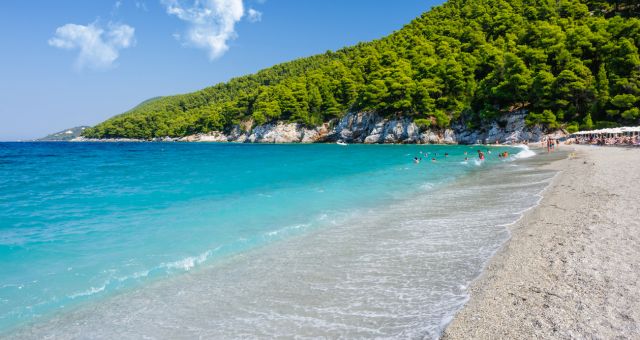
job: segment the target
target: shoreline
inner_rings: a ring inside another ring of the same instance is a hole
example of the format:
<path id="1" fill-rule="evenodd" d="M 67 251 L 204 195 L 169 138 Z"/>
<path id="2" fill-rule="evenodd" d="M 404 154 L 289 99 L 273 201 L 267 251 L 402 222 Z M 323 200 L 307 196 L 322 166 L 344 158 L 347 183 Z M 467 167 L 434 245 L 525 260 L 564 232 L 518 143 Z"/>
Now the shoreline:
<path id="1" fill-rule="evenodd" d="M 538 195 L 511 195 L 513 187 L 537 194 L 548 184 L 551 172 L 538 172 L 535 167 L 496 162 L 493 170 L 478 168 L 441 187 L 420 188 L 415 194 L 383 209 L 359 209 L 345 216 L 329 217 L 329 227 L 240 255 L 226 264 L 202 267 L 180 276 L 154 282 L 142 289 L 132 289 L 96 303 L 90 303 L 15 330 L 8 338 L 67 337 L 78 333 L 90 337 L 105 337 L 113 330 L 130 334 L 164 337 L 182 337 L 186 334 L 233 338 L 259 329 L 264 337 L 303 335 L 333 337 L 348 334 L 355 338 L 393 336 L 411 338 L 439 336 L 443 319 L 449 319 L 466 301 L 465 287 L 480 274 L 483 265 L 508 238 L 507 224 L 511 224 L 526 208 L 538 202 Z M 283 315 L 275 319 L 254 319 L 255 315 L 269 315 L 273 310 Z M 309 324 L 309 318 L 320 320 L 323 324 Z M 535 156 L 522 163 L 539 163 Z M 420 293 L 425 287 L 433 287 L 429 294 Z M 465 214 L 449 209 L 454 204 Z M 251 324 L 230 322 L 251 319 Z M 495 186 L 505 188 L 496 194 Z M 536 184 L 526 183 L 534 178 Z"/>
<path id="2" fill-rule="evenodd" d="M 636 215 L 640 186 L 632 184 L 640 182 L 640 150 L 631 148 L 604 148 L 576 145 L 560 148 L 574 152 L 574 156 L 553 162 L 545 167 L 560 171 L 544 191 L 542 201 L 534 208 L 525 212 L 521 219 L 509 227 L 511 237 L 489 261 L 481 274 L 469 287 L 470 298 L 441 334 L 443 339 L 544 338 L 598 338 L 631 337 L 640 335 L 640 287 L 637 282 L 640 277 L 640 250 L 637 245 L 640 238 L 640 225 Z"/>

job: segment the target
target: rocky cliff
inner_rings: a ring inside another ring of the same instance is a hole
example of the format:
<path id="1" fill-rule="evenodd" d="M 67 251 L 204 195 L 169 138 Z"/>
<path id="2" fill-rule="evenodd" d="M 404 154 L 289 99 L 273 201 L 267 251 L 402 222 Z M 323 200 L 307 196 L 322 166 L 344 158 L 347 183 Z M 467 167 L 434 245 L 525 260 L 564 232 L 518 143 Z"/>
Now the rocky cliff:
<path id="1" fill-rule="evenodd" d="M 373 112 L 358 112 L 350 113 L 341 119 L 327 123 L 315 128 L 310 128 L 294 123 L 275 123 L 260 125 L 250 130 L 244 130 L 239 126 L 234 126 L 232 130 L 225 133 L 217 132 L 187 136 L 176 140 L 191 142 L 236 142 L 259 143 L 307 143 L 344 141 L 348 143 L 363 143 L 367 144 L 386 143 L 399 143 L 470 144 L 488 142 L 512 143 L 526 140 L 534 142 L 540 140 L 544 133 L 539 126 L 530 127 L 526 126 L 525 121 L 526 111 L 514 112 L 491 124 L 477 130 L 470 130 L 462 123 L 453 124 L 452 128 L 446 129 L 431 128 L 421 130 L 410 118 L 385 118 Z"/>
<path id="2" fill-rule="evenodd" d="M 229 131 L 224 132 L 218 131 L 206 134 L 199 134 L 178 138 L 167 137 L 154 139 L 153 141 L 210 142 L 263 143 L 317 143 L 343 141 L 349 143 L 377 144 L 384 143 L 453 144 L 496 143 L 512 143 L 526 141 L 536 142 L 543 138 L 544 132 L 540 126 L 528 127 L 525 122 L 526 111 L 517 111 L 506 115 L 501 119 L 478 129 L 469 129 L 461 122 L 453 124 L 451 128 L 443 129 L 434 128 L 420 129 L 410 118 L 385 118 L 373 112 L 358 112 L 350 113 L 341 119 L 337 119 L 314 128 L 310 128 L 296 123 L 286 123 L 280 122 L 261 125 L 251 128 L 251 122 L 235 126 Z M 129 139 L 99 140 L 100 141 L 133 141 Z M 73 141 L 96 141 L 80 137 Z"/>

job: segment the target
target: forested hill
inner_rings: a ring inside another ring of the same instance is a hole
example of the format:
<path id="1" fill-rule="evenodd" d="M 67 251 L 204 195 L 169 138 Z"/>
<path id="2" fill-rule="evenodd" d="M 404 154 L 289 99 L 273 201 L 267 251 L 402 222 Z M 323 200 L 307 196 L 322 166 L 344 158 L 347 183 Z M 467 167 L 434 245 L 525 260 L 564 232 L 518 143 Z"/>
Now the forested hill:
<path id="1" fill-rule="evenodd" d="M 227 129 L 232 125 L 252 120 L 254 126 L 276 120 L 315 126 L 353 110 L 374 111 L 384 115 L 400 115 L 413 118 L 420 126 L 446 127 L 454 120 L 463 120 L 471 129 L 517 108 L 526 108 L 530 113 L 527 120 L 531 124 L 540 123 L 552 128 L 563 126 L 571 131 L 615 124 L 637 124 L 640 117 L 640 58 L 638 52 L 640 41 L 640 5 L 637 1 L 521 0 L 451 0 L 422 15 L 388 37 L 336 51 L 288 62 L 189 94 L 165 97 L 148 102 L 85 131 L 84 136 L 101 138 L 116 137 L 146 138 L 183 135 Z"/>

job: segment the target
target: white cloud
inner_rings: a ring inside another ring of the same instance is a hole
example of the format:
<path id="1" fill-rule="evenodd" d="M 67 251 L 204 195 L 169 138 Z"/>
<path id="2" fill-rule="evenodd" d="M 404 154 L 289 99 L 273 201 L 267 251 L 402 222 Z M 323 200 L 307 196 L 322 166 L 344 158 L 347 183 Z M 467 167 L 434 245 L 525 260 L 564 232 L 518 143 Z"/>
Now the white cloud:
<path id="1" fill-rule="evenodd" d="M 140 9 L 146 12 L 148 11 L 148 9 L 145 3 L 141 1 L 136 1 L 135 4 L 136 8 Z"/>
<path id="2" fill-rule="evenodd" d="M 252 8 L 250 8 L 247 12 L 247 16 L 249 21 L 252 22 L 257 22 L 261 21 L 262 17 L 262 13 Z"/>
<path id="3" fill-rule="evenodd" d="M 207 49 L 211 61 L 223 55 L 229 48 L 227 42 L 236 37 L 235 28 L 235 24 L 240 21 L 244 14 L 244 8 L 242 0 L 192 0 L 188 6 L 184 6 L 184 1 L 178 0 L 162 0 L 165 6 L 168 14 L 173 15 L 190 24 L 185 34 L 181 35 L 183 41 L 188 45 L 200 48 Z"/>
<path id="4" fill-rule="evenodd" d="M 67 24 L 57 28 L 54 37 L 48 40 L 48 45 L 58 48 L 71 50 L 76 49 L 80 50 L 76 62 L 76 66 L 80 69 L 87 67 L 99 69 L 105 69 L 111 67 L 115 61 L 119 56 L 119 50 L 133 46 L 135 43 L 134 35 L 136 30 L 132 27 L 124 24 L 109 24 L 106 30 L 103 29 L 95 23 L 86 26 L 74 24 Z"/>

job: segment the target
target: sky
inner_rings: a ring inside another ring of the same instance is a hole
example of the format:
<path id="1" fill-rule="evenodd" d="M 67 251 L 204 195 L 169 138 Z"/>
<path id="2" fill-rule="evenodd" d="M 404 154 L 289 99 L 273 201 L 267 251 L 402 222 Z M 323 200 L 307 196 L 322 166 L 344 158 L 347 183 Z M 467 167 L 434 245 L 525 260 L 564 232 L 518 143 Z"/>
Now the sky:
<path id="1" fill-rule="evenodd" d="M 75 126 L 96 124 L 125 111 L 152 97 L 191 92 L 283 62 L 383 37 L 400 28 L 443 0 L 115 0 L 2 0 L 0 4 L 0 123 L 0 140 L 23 140 L 37 138 Z"/>

